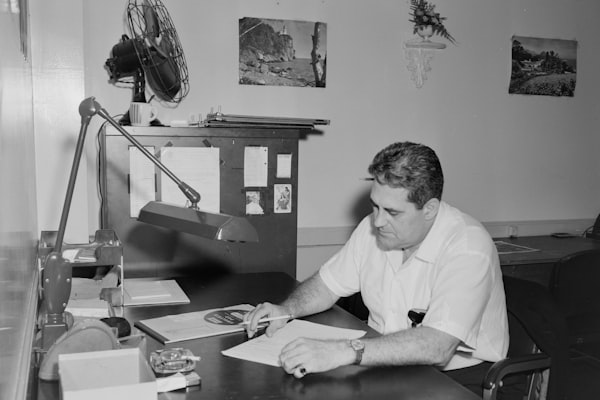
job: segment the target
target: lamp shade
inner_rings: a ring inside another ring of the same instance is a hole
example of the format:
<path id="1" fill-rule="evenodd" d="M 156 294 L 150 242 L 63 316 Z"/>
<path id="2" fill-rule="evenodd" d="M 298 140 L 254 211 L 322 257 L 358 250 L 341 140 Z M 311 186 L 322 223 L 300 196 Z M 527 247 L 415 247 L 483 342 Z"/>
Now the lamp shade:
<path id="1" fill-rule="evenodd" d="M 138 218 L 139 221 L 155 225 L 164 227 L 214 240 L 219 240 L 241 242 L 258 242 L 258 235 L 252 224 L 250 224 L 246 218 L 227 215 L 204 212 L 200 210 L 156 201 L 151 201 L 144 206 L 140 211 Z"/>

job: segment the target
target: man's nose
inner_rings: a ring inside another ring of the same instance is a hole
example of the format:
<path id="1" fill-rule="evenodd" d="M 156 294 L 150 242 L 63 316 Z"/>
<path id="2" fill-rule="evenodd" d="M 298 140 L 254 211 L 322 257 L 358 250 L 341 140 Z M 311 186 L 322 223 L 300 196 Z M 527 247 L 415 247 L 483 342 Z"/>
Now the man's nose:
<path id="1" fill-rule="evenodd" d="M 373 222 L 374 226 L 378 228 L 383 227 L 386 223 L 385 219 L 382 213 L 376 210 L 373 213 Z"/>

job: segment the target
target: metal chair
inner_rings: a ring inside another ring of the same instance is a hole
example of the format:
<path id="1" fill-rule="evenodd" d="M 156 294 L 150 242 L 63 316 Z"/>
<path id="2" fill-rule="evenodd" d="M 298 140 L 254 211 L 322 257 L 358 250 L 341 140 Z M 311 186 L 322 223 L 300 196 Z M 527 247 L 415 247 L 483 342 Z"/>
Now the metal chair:
<path id="1" fill-rule="evenodd" d="M 538 283 L 505 276 L 504 281 L 509 325 L 510 343 L 507 357 L 493 364 L 484 379 L 484 400 L 505 399 L 538 399 L 540 391 L 547 391 L 547 400 L 565 399 L 569 364 L 565 320 L 547 289 Z M 543 374 L 544 370 L 549 370 L 549 374 Z"/>
<path id="2" fill-rule="evenodd" d="M 551 281 L 551 293 L 565 316 L 569 334 L 569 345 L 576 349 L 579 345 L 591 343 L 600 343 L 600 250 L 588 250 L 569 255 L 558 261 L 554 266 Z"/>

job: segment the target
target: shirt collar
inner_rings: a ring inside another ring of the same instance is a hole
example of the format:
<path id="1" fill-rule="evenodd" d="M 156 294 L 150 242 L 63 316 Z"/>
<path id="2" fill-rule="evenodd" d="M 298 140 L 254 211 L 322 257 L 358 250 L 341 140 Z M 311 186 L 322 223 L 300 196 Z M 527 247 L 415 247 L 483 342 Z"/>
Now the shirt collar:
<path id="1" fill-rule="evenodd" d="M 444 244 L 444 240 L 443 229 L 444 229 L 443 222 L 449 212 L 449 205 L 443 201 L 440 201 L 440 205 L 433 224 L 431 228 L 420 245 L 414 256 L 428 263 L 433 263 L 437 254 L 439 254 L 441 248 Z"/>

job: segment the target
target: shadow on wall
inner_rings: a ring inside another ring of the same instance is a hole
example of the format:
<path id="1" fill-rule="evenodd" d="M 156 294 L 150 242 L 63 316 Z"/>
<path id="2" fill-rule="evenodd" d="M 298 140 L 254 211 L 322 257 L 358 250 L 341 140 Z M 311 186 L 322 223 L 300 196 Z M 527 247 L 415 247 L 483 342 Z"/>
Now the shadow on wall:
<path id="1" fill-rule="evenodd" d="M 357 197 L 353 207 L 352 208 L 352 215 L 353 221 L 355 226 L 366 216 L 372 212 L 372 206 L 370 200 L 370 184 L 368 187 L 364 189 L 362 193 Z"/>

